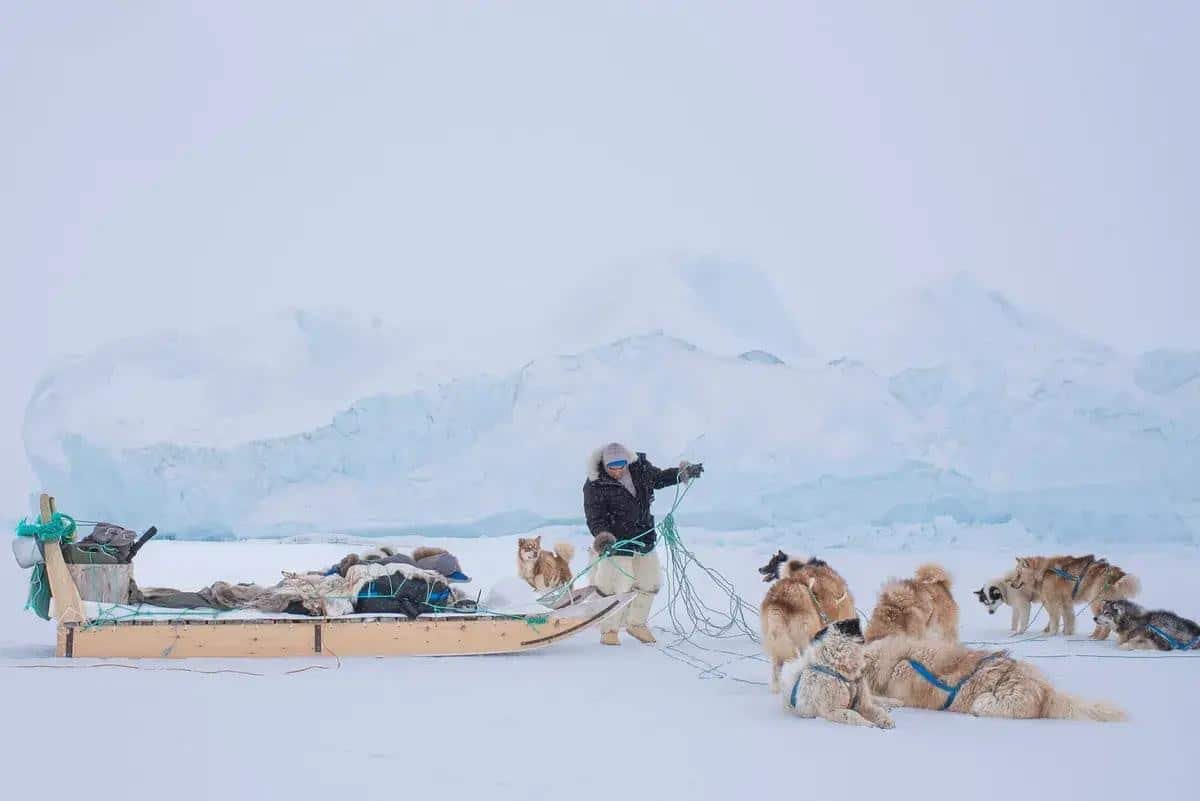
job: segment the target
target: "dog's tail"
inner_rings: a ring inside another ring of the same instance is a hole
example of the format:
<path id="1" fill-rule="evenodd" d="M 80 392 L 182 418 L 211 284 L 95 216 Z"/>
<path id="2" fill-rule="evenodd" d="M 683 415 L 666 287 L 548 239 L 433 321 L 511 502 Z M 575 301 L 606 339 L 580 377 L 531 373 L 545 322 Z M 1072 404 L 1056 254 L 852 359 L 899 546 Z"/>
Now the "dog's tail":
<path id="1" fill-rule="evenodd" d="M 1090 702 L 1072 695 L 1052 690 L 1043 708 L 1043 717 L 1055 719 L 1074 720 L 1087 720 L 1105 722 L 1123 721 L 1127 718 L 1126 713 L 1113 705 L 1102 702 Z"/>
<path id="2" fill-rule="evenodd" d="M 553 549 L 556 554 L 562 559 L 569 564 L 572 560 L 575 554 L 575 547 L 570 543 L 565 541 L 561 541 L 554 544 Z"/>
<path id="3" fill-rule="evenodd" d="M 950 574 L 940 565 L 933 563 L 927 563 L 918 567 L 915 572 L 915 582 L 922 584 L 943 584 L 947 590 L 950 588 L 951 580 Z"/>
<path id="4" fill-rule="evenodd" d="M 1130 574 L 1126 574 L 1116 581 L 1106 594 L 1104 592 L 1104 600 L 1124 600 L 1134 597 L 1140 593 L 1141 589 L 1140 581 L 1137 577 Z"/>

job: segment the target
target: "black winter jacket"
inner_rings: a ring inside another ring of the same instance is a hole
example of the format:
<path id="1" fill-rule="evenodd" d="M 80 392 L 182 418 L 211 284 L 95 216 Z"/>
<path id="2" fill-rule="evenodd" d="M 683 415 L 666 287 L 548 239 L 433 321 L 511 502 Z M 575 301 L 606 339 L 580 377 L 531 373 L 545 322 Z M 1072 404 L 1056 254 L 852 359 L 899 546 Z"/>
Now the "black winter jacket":
<path id="1" fill-rule="evenodd" d="M 679 468 L 659 469 L 649 462 L 644 453 L 637 453 L 630 461 L 628 469 L 636 490 L 636 496 L 630 494 L 626 488 L 607 474 L 601 461 L 601 455 L 598 451 L 594 457 L 594 464 L 590 466 L 588 479 L 583 486 L 584 508 L 587 525 L 593 537 L 603 532 L 610 532 L 618 542 L 637 537 L 639 541 L 620 546 L 614 552 L 618 554 L 649 553 L 656 544 L 657 534 L 651 508 L 655 490 L 675 485 L 679 480 Z"/>

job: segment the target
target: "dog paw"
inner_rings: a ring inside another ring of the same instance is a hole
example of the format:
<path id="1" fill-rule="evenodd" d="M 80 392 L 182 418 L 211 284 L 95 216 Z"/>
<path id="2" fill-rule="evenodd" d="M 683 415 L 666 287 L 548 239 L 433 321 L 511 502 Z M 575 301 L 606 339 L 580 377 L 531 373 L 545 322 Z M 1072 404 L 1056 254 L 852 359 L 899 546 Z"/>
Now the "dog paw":
<path id="1" fill-rule="evenodd" d="M 889 717 L 883 717 L 876 721 L 876 727 L 883 729 L 895 729 L 895 722 Z"/>

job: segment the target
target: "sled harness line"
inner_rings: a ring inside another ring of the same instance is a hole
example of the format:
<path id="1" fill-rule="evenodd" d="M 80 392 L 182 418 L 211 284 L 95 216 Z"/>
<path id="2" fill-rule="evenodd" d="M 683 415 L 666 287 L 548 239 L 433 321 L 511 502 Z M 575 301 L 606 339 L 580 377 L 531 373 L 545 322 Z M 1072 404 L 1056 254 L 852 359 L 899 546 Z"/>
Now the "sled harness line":
<path id="1" fill-rule="evenodd" d="M 1191 650 L 1200 644 L 1200 635 L 1198 635 L 1189 642 L 1185 643 L 1176 639 L 1155 625 L 1149 624 L 1147 627 L 1151 632 L 1159 636 L 1167 643 L 1171 650 L 1180 650 L 1178 651 Z"/>
<path id="2" fill-rule="evenodd" d="M 922 663 L 914 659 L 906 659 L 909 664 L 915 672 L 934 687 L 947 693 L 947 698 L 940 710 L 947 710 L 952 705 L 962 687 L 976 675 L 987 661 L 1008 655 L 1006 651 L 998 651 L 982 658 L 971 672 L 955 685 L 951 685 L 944 682 L 935 675 Z"/>
<path id="3" fill-rule="evenodd" d="M 847 686 L 851 694 L 851 701 L 849 709 L 856 710 L 860 701 L 858 685 L 836 670 L 823 665 L 808 665 L 807 670 L 823 674 L 835 678 Z M 790 694 L 790 707 L 796 708 L 798 692 L 805 671 L 801 671 L 797 677 Z"/>
<path id="4" fill-rule="evenodd" d="M 818 614 L 821 622 L 823 626 L 828 626 L 830 621 L 828 616 L 824 610 L 815 593 L 811 586 L 805 585 Z"/>
<path id="5" fill-rule="evenodd" d="M 1078 576 L 1073 575 L 1061 568 L 1055 567 L 1050 568 L 1050 571 L 1059 577 L 1069 581 L 1073 581 L 1072 600 L 1076 599 L 1082 581 L 1085 577 L 1088 570 L 1095 564 L 1098 564 L 1094 558 L 1088 561 L 1080 571 Z"/>

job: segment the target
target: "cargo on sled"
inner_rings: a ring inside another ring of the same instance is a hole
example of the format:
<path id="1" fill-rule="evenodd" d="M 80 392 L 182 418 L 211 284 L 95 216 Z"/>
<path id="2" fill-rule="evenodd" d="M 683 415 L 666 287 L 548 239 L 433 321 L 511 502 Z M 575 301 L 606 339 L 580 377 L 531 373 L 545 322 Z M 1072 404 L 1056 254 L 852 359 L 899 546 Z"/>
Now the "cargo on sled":
<path id="1" fill-rule="evenodd" d="M 117 539 L 90 552 L 86 541 L 76 544 L 67 537 L 56 537 L 50 527 L 66 517 L 57 513 L 53 497 L 41 495 L 39 520 L 45 535 L 36 537 L 36 554 L 28 542 L 20 543 L 28 566 L 34 568 L 30 606 L 40 597 L 47 616 L 57 620 L 57 657 L 185 658 L 190 657 L 435 656 L 513 653 L 547 647 L 572 636 L 617 613 L 633 598 L 632 594 L 604 597 L 582 591 L 564 596 L 555 608 L 510 611 L 482 609 L 472 604 L 435 606 L 436 611 L 414 614 L 345 611 L 336 615 L 315 615 L 297 607 L 276 612 L 251 609 L 205 613 L 128 602 L 138 596 L 133 578 L 132 555 L 154 532 L 150 531 L 133 545 Z M 373 601 L 362 606 L 373 611 L 387 607 L 372 594 Z M 379 576 L 378 567 L 357 576 Z M 67 564 L 64 547 L 75 563 Z"/>

